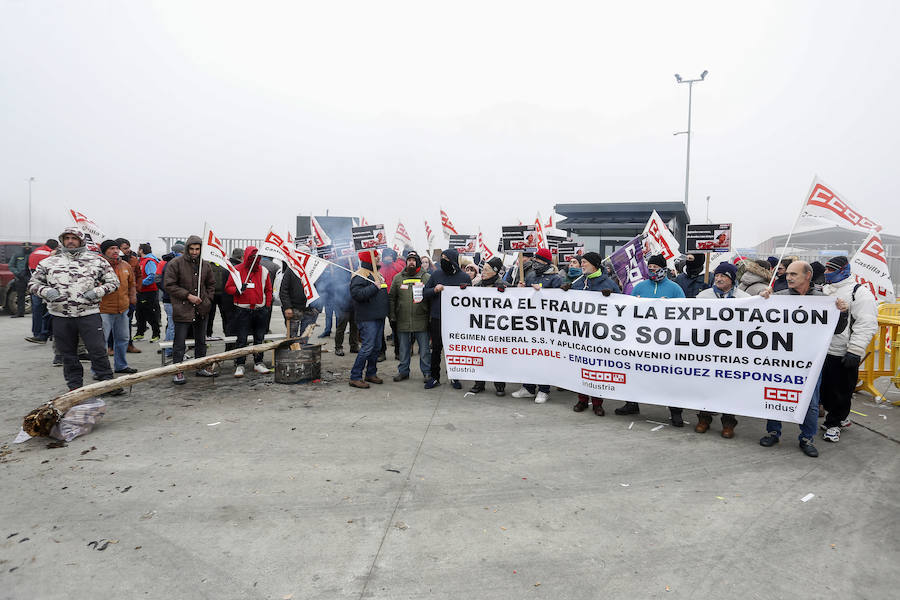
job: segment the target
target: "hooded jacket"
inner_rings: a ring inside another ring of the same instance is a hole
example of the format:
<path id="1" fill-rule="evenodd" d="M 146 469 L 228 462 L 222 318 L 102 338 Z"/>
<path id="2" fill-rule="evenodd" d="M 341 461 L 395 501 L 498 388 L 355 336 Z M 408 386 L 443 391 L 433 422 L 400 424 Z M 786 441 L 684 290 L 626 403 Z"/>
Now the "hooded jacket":
<path id="1" fill-rule="evenodd" d="M 175 258 L 166 264 L 164 271 L 164 288 L 170 297 L 174 322 L 191 323 L 197 318 L 203 318 L 209 313 L 215 285 L 214 277 L 208 261 L 203 260 L 198 257 L 192 260 L 187 250 L 192 245 L 202 243 L 199 236 L 193 235 L 188 237 L 185 246 L 185 253 Z M 189 295 L 198 295 L 201 300 L 200 304 L 195 306 L 187 299 Z"/>
<path id="2" fill-rule="evenodd" d="M 680 286 L 668 278 L 665 278 L 658 283 L 648 279 L 642 281 L 635 285 L 630 295 L 637 297 L 650 298 L 667 298 L 672 299 L 685 297 L 684 292 Z"/>
<path id="3" fill-rule="evenodd" d="M 308 299 L 305 294 L 301 280 L 290 268 L 285 267 L 279 290 L 279 298 L 282 310 L 291 309 L 296 312 L 301 313 L 306 309 Z M 299 314 L 294 316 L 299 319 Z"/>
<path id="4" fill-rule="evenodd" d="M 441 268 L 436 269 L 427 282 L 423 291 L 424 298 L 430 302 L 430 317 L 433 319 L 441 319 L 441 301 L 439 293 L 435 292 L 434 287 L 439 284 L 446 286 L 458 286 L 464 284 L 471 284 L 471 279 L 459 266 L 458 254 L 457 250 L 449 249 L 442 253 L 449 260 L 453 270 L 453 274 L 448 274 Z"/>
<path id="5" fill-rule="evenodd" d="M 397 324 L 398 332 L 416 332 L 427 331 L 430 311 L 429 302 L 423 298 L 419 303 L 414 303 L 414 290 L 417 285 L 424 286 L 431 277 L 421 266 L 412 273 L 408 267 L 396 275 L 389 289 L 389 298 L 390 302 L 389 319 Z"/>
<path id="6" fill-rule="evenodd" d="M 524 282 L 526 286 L 531 286 L 536 284 L 540 285 L 544 288 L 560 288 L 564 281 L 557 267 L 552 264 L 548 264 L 547 268 L 542 273 L 538 273 L 538 270 L 533 268 L 530 272 L 526 273 Z M 535 261 L 535 265 L 538 266 L 544 261 Z"/>
<path id="7" fill-rule="evenodd" d="M 675 282 L 682 288 L 686 298 L 695 298 L 702 291 L 711 287 L 708 283 L 704 281 L 704 275 L 701 268 L 701 273 L 692 274 L 686 271 L 680 274 L 675 278 Z"/>
<path id="8" fill-rule="evenodd" d="M 357 322 L 362 321 L 375 321 L 382 320 L 388 316 L 390 307 L 390 302 L 386 283 L 377 283 L 371 263 L 361 262 L 360 267 L 352 275 L 349 287 L 350 295 L 354 304 L 355 314 Z"/>
<path id="9" fill-rule="evenodd" d="M 751 296 L 759 295 L 763 290 L 767 289 L 771 276 L 771 272 L 751 260 L 748 260 L 743 263 L 745 269 L 740 278 L 738 287 Z"/>
<path id="10" fill-rule="evenodd" d="M 47 303 L 49 314 L 60 317 L 79 317 L 99 313 L 100 298 L 120 288 L 119 279 L 106 259 L 99 254 L 88 250 L 85 246 L 84 235 L 79 228 L 66 228 L 60 235 L 60 248 L 38 264 L 28 286 L 28 291 L 32 294 L 39 296 L 46 301 L 46 295 L 52 288 L 60 293 L 60 297 Z M 75 234 L 80 240 L 81 244 L 78 248 L 71 250 L 65 249 L 62 244 L 62 237 L 66 234 Z M 97 299 L 89 299 L 84 295 L 92 289 Z"/>
<path id="11" fill-rule="evenodd" d="M 867 347 L 879 329 L 877 307 L 875 298 L 866 284 L 857 286 L 855 278 L 851 276 L 841 281 L 823 286 L 823 292 L 827 295 L 843 299 L 849 306 L 848 314 L 849 322 L 846 328 L 832 337 L 829 347 L 828 354 L 842 357 L 849 352 L 861 357 L 865 356 Z"/>
<path id="12" fill-rule="evenodd" d="M 261 263 L 257 248 L 253 246 L 247 246 L 244 251 L 243 260 L 236 268 L 246 286 L 243 292 L 239 291 L 230 276 L 225 285 L 225 292 L 234 296 L 234 303 L 236 307 L 252 309 L 271 306 L 273 297 L 272 279 L 268 270 Z"/>
<path id="13" fill-rule="evenodd" d="M 571 289 L 577 290 L 594 291 L 600 291 L 607 289 L 615 293 L 621 293 L 621 289 L 616 282 L 601 271 L 595 271 L 599 275 L 591 274 L 584 274 L 571 283 Z"/>

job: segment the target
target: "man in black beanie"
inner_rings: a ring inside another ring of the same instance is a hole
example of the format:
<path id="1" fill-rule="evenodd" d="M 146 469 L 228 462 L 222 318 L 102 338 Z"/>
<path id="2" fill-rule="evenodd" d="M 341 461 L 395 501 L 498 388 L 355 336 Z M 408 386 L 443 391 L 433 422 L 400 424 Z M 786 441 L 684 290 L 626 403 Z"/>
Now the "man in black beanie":
<path id="1" fill-rule="evenodd" d="M 710 287 L 705 280 L 705 255 L 701 253 L 692 253 L 686 255 L 686 259 L 683 272 L 676 277 L 675 281 L 683 290 L 686 298 L 695 298 L 699 292 Z"/>

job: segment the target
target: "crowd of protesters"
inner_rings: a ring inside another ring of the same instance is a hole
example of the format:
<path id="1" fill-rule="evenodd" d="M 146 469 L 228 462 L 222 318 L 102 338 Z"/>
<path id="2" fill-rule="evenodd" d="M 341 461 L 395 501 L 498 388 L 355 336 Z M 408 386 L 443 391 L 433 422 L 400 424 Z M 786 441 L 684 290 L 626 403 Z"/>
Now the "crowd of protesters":
<path id="1" fill-rule="evenodd" d="M 324 311 L 325 327 L 319 338 L 334 336 L 334 354 L 344 356 L 344 340 L 355 357 L 348 385 L 364 390 L 384 382 L 377 372 L 391 341 L 398 364 L 395 383 L 411 378 L 411 359 L 416 348 L 425 390 L 441 386 L 441 295 L 447 287 L 526 287 L 599 292 L 605 296 L 622 293 L 621 284 L 599 254 L 591 251 L 558 266 L 549 250 L 542 249 L 509 269 L 500 258 L 461 257 L 453 248 L 441 252 L 438 264 L 410 249 L 359 252 L 357 256 L 334 261 L 316 283 L 319 299 L 309 303 L 299 277 L 284 267 L 280 286 L 274 285 L 279 266 L 261 256 L 254 246 L 234 250 L 229 259 L 243 282 L 238 286 L 225 268 L 201 259 L 201 239 L 195 235 L 173 245 L 172 251 L 158 258 L 148 243 L 140 244 L 135 255 L 127 238 L 104 240 L 96 253 L 87 249 L 84 235 L 79 228 L 69 228 L 36 249 L 27 244 L 9 261 L 20 295 L 31 293 L 32 333 L 26 340 L 40 345 L 54 339 L 54 365 L 62 366 L 66 384 L 71 390 L 83 386 L 82 361 L 89 361 L 96 381 L 136 372 L 127 362 L 127 354 L 141 352 L 133 343 L 147 337 L 154 343 L 163 335 L 160 300 L 166 316 L 165 339 L 172 347 L 161 348 L 176 364 L 185 361 L 188 340 L 192 340 L 194 358 L 205 357 L 217 310 L 224 334 L 236 338 L 226 349 L 262 343 L 270 327 L 274 297 L 278 296 L 289 336 L 305 339 L 310 327 Z M 728 300 L 758 295 L 832 295 L 841 313 L 804 422 L 800 425 L 799 446 L 808 457 L 819 455 L 813 443 L 821 407 L 825 412 L 823 439 L 836 443 L 849 423 L 850 404 L 864 351 L 878 329 L 876 302 L 868 288 L 854 283 L 847 256 L 832 257 L 825 264 L 786 259 L 720 261 L 711 274 L 706 273 L 704 254 L 688 254 L 671 267 L 661 255 L 649 256 L 646 262 L 649 278 L 635 285 L 630 295 L 645 298 L 688 298 Z M 525 384 L 511 395 L 543 404 L 550 399 L 550 383 Z M 603 398 L 579 394 L 573 410 L 604 416 Z M 770 447 L 781 441 L 781 422 L 768 420 L 760 445 Z M 721 436 L 732 439 L 738 422 L 734 415 L 723 413 Z M 700 411 L 695 431 L 704 434 L 712 426 L 714 414 Z M 633 401 L 614 409 L 617 415 L 638 414 L 641 407 Z M 681 408 L 669 407 L 671 423 L 678 428 L 684 425 Z M 234 378 L 244 377 L 246 356 L 235 359 Z M 256 353 L 253 370 L 261 375 L 271 372 Z M 199 377 L 216 377 L 219 369 L 210 366 L 196 371 Z M 467 393 L 478 394 L 486 391 L 486 382 L 477 380 Z M 506 395 L 506 382 L 491 382 L 497 397 Z M 179 386 L 187 381 L 181 371 L 172 380 Z M 15 317 L 24 316 L 25 303 L 20 300 Z M 450 379 L 453 388 L 462 389 L 461 381 Z M 385 335 L 385 320 L 392 331 Z"/>

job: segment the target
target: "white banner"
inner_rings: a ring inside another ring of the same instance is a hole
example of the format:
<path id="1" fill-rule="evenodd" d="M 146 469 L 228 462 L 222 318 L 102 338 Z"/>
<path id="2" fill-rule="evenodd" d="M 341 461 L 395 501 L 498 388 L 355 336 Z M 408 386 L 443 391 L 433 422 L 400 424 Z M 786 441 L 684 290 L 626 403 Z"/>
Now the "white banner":
<path id="1" fill-rule="evenodd" d="M 87 217 L 81 212 L 70 209 L 70 213 L 77 227 L 81 230 L 85 237 L 85 246 L 94 252 L 99 252 L 100 248 L 99 244 L 105 239 L 105 235 L 100 229 L 95 222 Z"/>
<path id="2" fill-rule="evenodd" d="M 885 255 L 885 250 L 880 237 L 877 233 L 871 233 L 850 261 L 852 273 L 859 284 L 867 285 L 878 303 L 885 302 L 895 303 L 895 294 L 894 289 Z"/>
<path id="3" fill-rule="evenodd" d="M 319 297 L 314 284 L 323 271 L 328 262 L 298 251 L 281 236 L 273 232 L 270 228 L 259 251 L 260 255 L 282 260 L 300 280 L 307 302 L 313 302 Z M 319 262 L 324 265 L 319 269 L 314 268 Z"/>
<path id="4" fill-rule="evenodd" d="M 644 241 L 644 254 L 646 258 L 656 254 L 662 254 L 666 261 L 668 267 L 674 269 L 675 265 L 675 260 L 680 254 L 679 250 L 680 246 L 677 240 L 668 228 L 656 211 L 654 210 L 644 229 L 643 233 L 647 235 Z"/>
<path id="5" fill-rule="evenodd" d="M 881 226 L 852 208 L 846 200 L 833 189 L 816 176 L 814 179 L 800 216 L 799 224 L 820 225 L 831 225 L 863 231 L 881 231 Z"/>
<path id="6" fill-rule="evenodd" d="M 442 331 L 448 378 L 546 384 L 597 397 L 743 415 L 799 423 L 803 421 L 839 314 L 831 297 L 772 296 L 727 300 L 654 300 L 615 294 L 608 298 L 593 292 L 507 288 L 503 294 L 492 288 L 446 287 L 442 293 Z"/>
<path id="7" fill-rule="evenodd" d="M 227 269 L 237 289 L 240 290 L 243 284 L 240 274 L 232 263 L 228 259 L 224 245 L 221 241 L 214 233 L 208 223 L 204 223 L 204 234 L 202 239 L 201 252 L 201 259 L 209 261 Z"/>

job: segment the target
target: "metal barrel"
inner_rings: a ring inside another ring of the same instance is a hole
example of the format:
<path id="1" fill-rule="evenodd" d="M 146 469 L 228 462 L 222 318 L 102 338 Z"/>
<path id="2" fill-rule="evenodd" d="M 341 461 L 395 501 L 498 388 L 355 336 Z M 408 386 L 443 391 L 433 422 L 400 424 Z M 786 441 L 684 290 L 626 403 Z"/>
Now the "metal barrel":
<path id="1" fill-rule="evenodd" d="M 308 344 L 303 346 L 298 350 L 292 350 L 288 347 L 279 348 L 275 352 L 275 367 L 274 382 L 288 384 L 304 382 L 321 378 L 321 344 Z"/>

